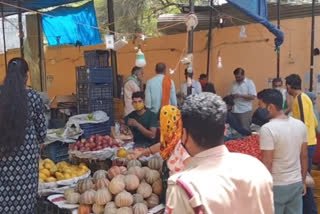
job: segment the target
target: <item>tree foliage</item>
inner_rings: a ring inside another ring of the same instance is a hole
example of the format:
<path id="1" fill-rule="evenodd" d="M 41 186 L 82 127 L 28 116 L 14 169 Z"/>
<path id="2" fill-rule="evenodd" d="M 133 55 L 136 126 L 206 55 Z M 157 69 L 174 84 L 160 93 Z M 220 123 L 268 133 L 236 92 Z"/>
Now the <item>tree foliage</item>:
<path id="1" fill-rule="evenodd" d="M 157 25 L 157 19 L 161 14 L 165 14 L 169 13 L 174 14 L 181 13 L 181 5 L 189 5 L 189 0 L 114 0 L 114 7 L 115 19 L 116 31 L 125 35 L 130 38 L 134 33 L 141 32 L 149 36 L 158 36 Z M 102 29 L 108 29 L 109 24 L 108 21 L 107 4 L 107 0 L 95 0 L 95 4 L 99 25 Z M 196 0 L 195 4 L 199 5 L 208 4 L 208 0 Z M 100 33 L 104 34 L 109 32 L 107 30 Z"/>

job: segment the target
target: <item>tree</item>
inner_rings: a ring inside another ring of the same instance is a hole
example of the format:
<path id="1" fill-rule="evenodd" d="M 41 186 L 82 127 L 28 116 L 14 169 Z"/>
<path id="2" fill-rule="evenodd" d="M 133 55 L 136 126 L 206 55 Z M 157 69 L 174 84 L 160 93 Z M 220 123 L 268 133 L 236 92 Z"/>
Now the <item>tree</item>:
<path id="1" fill-rule="evenodd" d="M 148 36 L 158 36 L 159 34 L 157 27 L 157 20 L 160 15 L 169 13 L 173 14 L 177 14 L 182 12 L 182 5 L 189 5 L 189 0 L 114 0 L 114 8 L 116 27 L 116 31 L 122 35 L 124 35 L 128 38 L 133 38 L 135 33 L 142 31 L 141 32 Z M 107 0 L 95 0 L 94 2 L 95 4 L 98 22 L 100 27 L 107 30 L 101 32 L 102 35 L 108 33 L 108 25 L 107 4 Z M 206 0 L 195 0 L 195 5 L 208 5 L 210 1 Z"/>

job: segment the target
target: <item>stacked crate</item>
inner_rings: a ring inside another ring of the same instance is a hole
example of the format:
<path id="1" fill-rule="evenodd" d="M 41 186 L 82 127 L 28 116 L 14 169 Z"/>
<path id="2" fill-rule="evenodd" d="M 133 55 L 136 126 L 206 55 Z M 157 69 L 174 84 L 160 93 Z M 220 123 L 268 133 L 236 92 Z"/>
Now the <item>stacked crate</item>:
<path id="1" fill-rule="evenodd" d="M 113 79 L 112 70 L 108 63 L 109 53 L 108 51 L 101 50 L 96 50 L 94 51 L 88 51 L 84 52 L 85 58 L 86 66 L 76 68 L 77 84 L 77 105 L 79 114 L 90 113 L 100 110 L 106 112 L 110 119 L 112 126 L 114 118 L 113 101 Z"/>

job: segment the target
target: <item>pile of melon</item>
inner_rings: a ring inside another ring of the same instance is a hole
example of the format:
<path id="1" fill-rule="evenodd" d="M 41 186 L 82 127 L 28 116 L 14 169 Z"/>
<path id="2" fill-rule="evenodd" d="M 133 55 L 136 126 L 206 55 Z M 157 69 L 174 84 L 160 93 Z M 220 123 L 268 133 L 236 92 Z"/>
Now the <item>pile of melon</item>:
<path id="1" fill-rule="evenodd" d="M 143 167 L 140 161 L 136 160 L 132 160 L 127 163 L 127 167 L 121 166 L 113 166 L 108 171 L 100 170 L 94 173 L 93 178 L 89 178 L 84 180 L 79 181 L 75 189 L 69 189 L 65 191 L 64 196 L 67 202 L 71 204 L 80 204 L 78 210 L 78 214 L 86 214 L 90 213 L 99 214 L 147 214 L 148 210 L 160 204 L 159 196 L 162 194 L 163 188 L 160 173 L 163 161 L 161 158 L 154 158 L 148 161 L 148 167 Z"/>

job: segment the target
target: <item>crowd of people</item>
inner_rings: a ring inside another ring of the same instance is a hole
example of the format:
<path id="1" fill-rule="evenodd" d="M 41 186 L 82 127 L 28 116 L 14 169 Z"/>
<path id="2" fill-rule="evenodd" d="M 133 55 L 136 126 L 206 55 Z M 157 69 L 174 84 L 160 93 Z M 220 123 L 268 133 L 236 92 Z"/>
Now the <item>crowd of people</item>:
<path id="1" fill-rule="evenodd" d="M 135 151 L 136 157 L 145 156 L 159 152 L 165 161 L 163 172 L 164 181 L 167 188 L 165 200 L 167 213 L 249 213 L 274 213 L 278 214 L 293 213 L 316 214 L 317 210 L 313 190 L 307 187 L 306 182 L 307 175 L 311 173 L 312 160 L 316 149 L 316 134 L 319 116 L 315 106 L 315 94 L 301 91 L 301 79 L 298 75 L 293 74 L 285 78 L 285 90 L 282 78 L 275 78 L 272 82 L 272 88 L 263 90 L 257 93 L 254 82 L 245 76 L 245 69 L 239 68 L 234 70 L 235 80 L 232 84 L 229 94 L 222 99 L 215 92 L 213 84 L 209 83 L 206 75 L 200 75 L 199 82 L 193 79 L 193 74 L 185 70 L 186 82 L 182 83 L 180 91 L 176 94 L 174 82 L 167 77 L 165 64 L 160 63 L 156 65 L 157 75 L 147 82 L 145 91 L 134 92 L 133 99 L 139 93 L 146 112 L 151 111 L 153 123 L 146 124 L 146 131 L 141 131 L 148 139 L 148 143 L 135 141 L 137 147 L 141 147 L 145 149 Z M 262 161 L 239 154 L 231 154 L 224 145 L 225 141 L 242 138 L 251 135 L 253 124 L 260 127 L 259 131 L 262 156 Z M 141 111 L 142 106 L 135 106 L 135 100 L 131 100 L 135 110 L 134 116 Z M 134 132 L 142 128 L 134 122 L 134 126 L 127 122 Z M 257 98 L 259 102 L 259 106 L 254 112 L 252 103 Z M 180 106 L 177 98 L 177 94 L 182 95 L 183 101 Z M 142 100 L 145 92 L 146 99 Z M 132 116 L 128 115 L 125 121 Z"/>
<path id="2" fill-rule="evenodd" d="M 207 213 L 300 214 L 316 214 L 317 210 L 313 190 L 307 187 L 306 180 L 310 173 L 317 142 L 316 136 L 319 116 L 314 105 L 316 97 L 313 93 L 304 93 L 301 89 L 301 79 L 297 74 L 293 74 L 285 78 L 286 90 L 282 88 L 282 79 L 274 79 L 272 89 L 265 89 L 257 93 L 253 81 L 245 77 L 245 71 L 238 67 L 234 72 L 235 78 L 228 96 L 222 98 L 216 94 L 213 84 L 208 82 L 207 76 L 201 75 L 198 83 L 190 72 L 186 69 L 186 83 L 181 86 L 184 101 L 178 106 L 174 82 L 166 75 L 166 65 L 159 62 L 156 66 L 156 76 L 148 81 L 144 90 L 142 83 L 143 69 L 136 67 L 132 69 L 132 74 L 124 84 L 126 110 L 123 122 L 131 128 L 135 139 L 136 147 L 144 148 L 131 151 L 138 157 L 159 153 L 164 160 L 162 171 L 164 193 L 160 198 L 166 206 L 165 213 Z M 0 92 L 0 128 L 2 132 L 0 139 L 0 213 L 34 213 L 38 182 L 38 172 L 39 144 L 43 142 L 46 133 L 45 120 L 41 99 L 38 93 L 26 87 L 29 69 L 27 63 L 22 58 L 13 58 L 8 65 L 8 71 Z M 224 143 L 228 137 L 234 137 L 229 132 L 236 132 L 241 136 L 251 135 L 252 103 L 257 97 L 259 102 L 259 110 L 256 114 L 261 123 L 260 136 L 260 146 L 262 154 L 262 160 L 243 154 L 229 152 Z"/>

